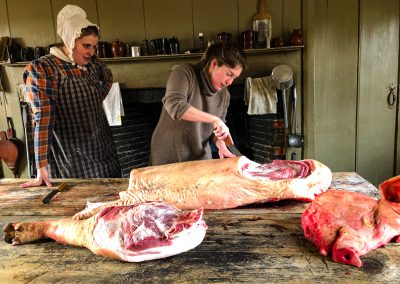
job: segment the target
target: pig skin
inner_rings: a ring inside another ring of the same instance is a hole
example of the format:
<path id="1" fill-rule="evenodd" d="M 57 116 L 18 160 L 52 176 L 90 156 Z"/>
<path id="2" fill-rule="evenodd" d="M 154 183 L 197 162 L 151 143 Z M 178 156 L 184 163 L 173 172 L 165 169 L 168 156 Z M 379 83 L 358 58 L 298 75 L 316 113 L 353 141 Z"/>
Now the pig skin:
<path id="1" fill-rule="evenodd" d="M 172 256 L 192 249 L 201 243 L 205 235 L 207 226 L 202 219 L 204 209 L 198 209 L 190 211 L 183 211 L 162 202 L 149 202 L 137 205 L 127 206 L 117 206 L 105 208 L 95 215 L 88 219 L 82 220 L 65 219 L 40 222 L 10 223 L 3 228 L 3 237 L 5 241 L 14 245 L 18 245 L 43 239 L 49 238 L 64 244 L 86 247 L 96 254 L 130 262 L 137 262 Z"/>
<path id="2" fill-rule="evenodd" d="M 316 160 L 306 160 L 300 161 L 307 164 L 310 172 L 303 178 L 286 178 L 278 180 L 270 180 L 252 176 L 246 174 L 246 169 L 260 165 L 242 156 L 233 158 L 186 162 L 135 169 L 131 171 L 128 190 L 120 192 L 120 199 L 114 202 L 103 204 L 96 208 L 92 208 L 89 203 L 87 208 L 73 216 L 77 219 L 84 219 L 89 217 L 105 206 L 134 204 L 146 201 L 163 201 L 183 210 L 188 210 L 196 208 L 213 209 L 228 209 L 255 203 L 292 199 L 309 202 L 319 194 L 328 189 L 332 180 L 332 174 L 329 168 Z"/>
<path id="3" fill-rule="evenodd" d="M 360 193 L 331 189 L 317 197 L 308 207 L 302 215 L 302 226 L 305 237 L 317 247 L 322 255 L 327 256 L 331 253 L 333 261 L 358 267 L 362 266 L 361 256 L 392 241 L 396 242 L 400 242 L 400 175 L 383 182 L 379 186 L 381 196 L 380 200 L 371 197 Z"/>

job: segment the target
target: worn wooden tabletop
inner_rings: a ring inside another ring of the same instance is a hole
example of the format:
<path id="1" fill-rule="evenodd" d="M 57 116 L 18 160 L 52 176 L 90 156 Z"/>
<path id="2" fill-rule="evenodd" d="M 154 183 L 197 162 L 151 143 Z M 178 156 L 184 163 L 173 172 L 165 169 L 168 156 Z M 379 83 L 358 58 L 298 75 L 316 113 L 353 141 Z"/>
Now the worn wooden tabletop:
<path id="1" fill-rule="evenodd" d="M 334 263 L 330 257 L 324 257 L 319 254 L 316 248 L 305 239 L 301 227 L 301 215 L 308 204 L 292 201 L 280 202 L 227 210 L 206 211 L 204 218 L 208 226 L 207 234 L 203 242 L 193 250 L 172 257 L 140 263 L 129 263 L 95 255 L 85 248 L 68 246 L 49 240 L 18 246 L 12 246 L 4 242 L 0 242 L 0 283 L 143 283 L 181 283 L 190 282 L 201 283 L 208 282 L 225 283 L 229 282 L 274 283 L 400 283 L 400 245 L 392 243 L 369 253 L 362 258 L 364 265 L 360 268 Z M 10 222 L 37 221 L 69 217 L 84 208 L 86 201 L 107 201 L 117 199 L 119 191 L 125 190 L 128 185 L 128 179 L 119 179 L 61 180 L 68 183 L 70 189 L 55 196 L 48 206 L 43 204 L 42 200 L 50 190 L 44 187 L 33 189 L 20 189 L 19 184 L 24 180 L 4 179 L 0 181 L 0 227 Z M 355 173 L 334 173 L 333 187 L 358 191 L 377 196 L 377 189 Z"/>

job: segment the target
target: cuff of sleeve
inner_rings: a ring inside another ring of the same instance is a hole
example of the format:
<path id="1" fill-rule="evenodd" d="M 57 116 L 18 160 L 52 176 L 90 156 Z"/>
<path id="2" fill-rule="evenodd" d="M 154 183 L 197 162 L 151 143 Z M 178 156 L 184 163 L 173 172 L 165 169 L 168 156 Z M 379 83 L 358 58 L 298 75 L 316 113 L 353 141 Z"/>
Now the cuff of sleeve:
<path id="1" fill-rule="evenodd" d="M 44 167 L 46 167 L 48 165 L 48 161 L 47 160 L 43 160 L 41 161 L 36 161 L 36 165 L 37 169 Z"/>
<path id="2" fill-rule="evenodd" d="M 184 115 L 186 111 L 190 108 L 191 105 L 187 103 L 175 116 L 172 116 L 174 119 L 181 120 L 183 115 Z"/>

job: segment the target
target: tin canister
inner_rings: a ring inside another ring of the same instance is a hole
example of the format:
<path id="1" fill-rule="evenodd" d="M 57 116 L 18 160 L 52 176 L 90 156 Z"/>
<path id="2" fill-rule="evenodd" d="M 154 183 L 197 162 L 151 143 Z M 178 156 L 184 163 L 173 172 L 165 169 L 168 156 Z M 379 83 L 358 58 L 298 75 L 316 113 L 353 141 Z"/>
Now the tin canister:
<path id="1" fill-rule="evenodd" d="M 131 49 L 131 55 L 132 57 L 136 57 L 140 56 L 140 47 L 138 46 L 132 46 Z"/>

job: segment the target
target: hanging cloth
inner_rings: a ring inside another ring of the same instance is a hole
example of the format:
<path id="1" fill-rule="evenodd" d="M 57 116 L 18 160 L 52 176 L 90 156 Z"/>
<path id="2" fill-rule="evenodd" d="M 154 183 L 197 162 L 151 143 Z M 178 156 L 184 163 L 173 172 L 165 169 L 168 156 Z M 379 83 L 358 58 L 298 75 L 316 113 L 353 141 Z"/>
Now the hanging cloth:
<path id="1" fill-rule="evenodd" d="M 275 87 L 271 76 L 267 76 L 265 77 L 255 78 L 247 77 L 245 85 L 245 95 L 244 97 L 245 103 L 248 107 L 247 113 L 250 115 L 273 114 L 277 113 L 277 91 Z"/>

